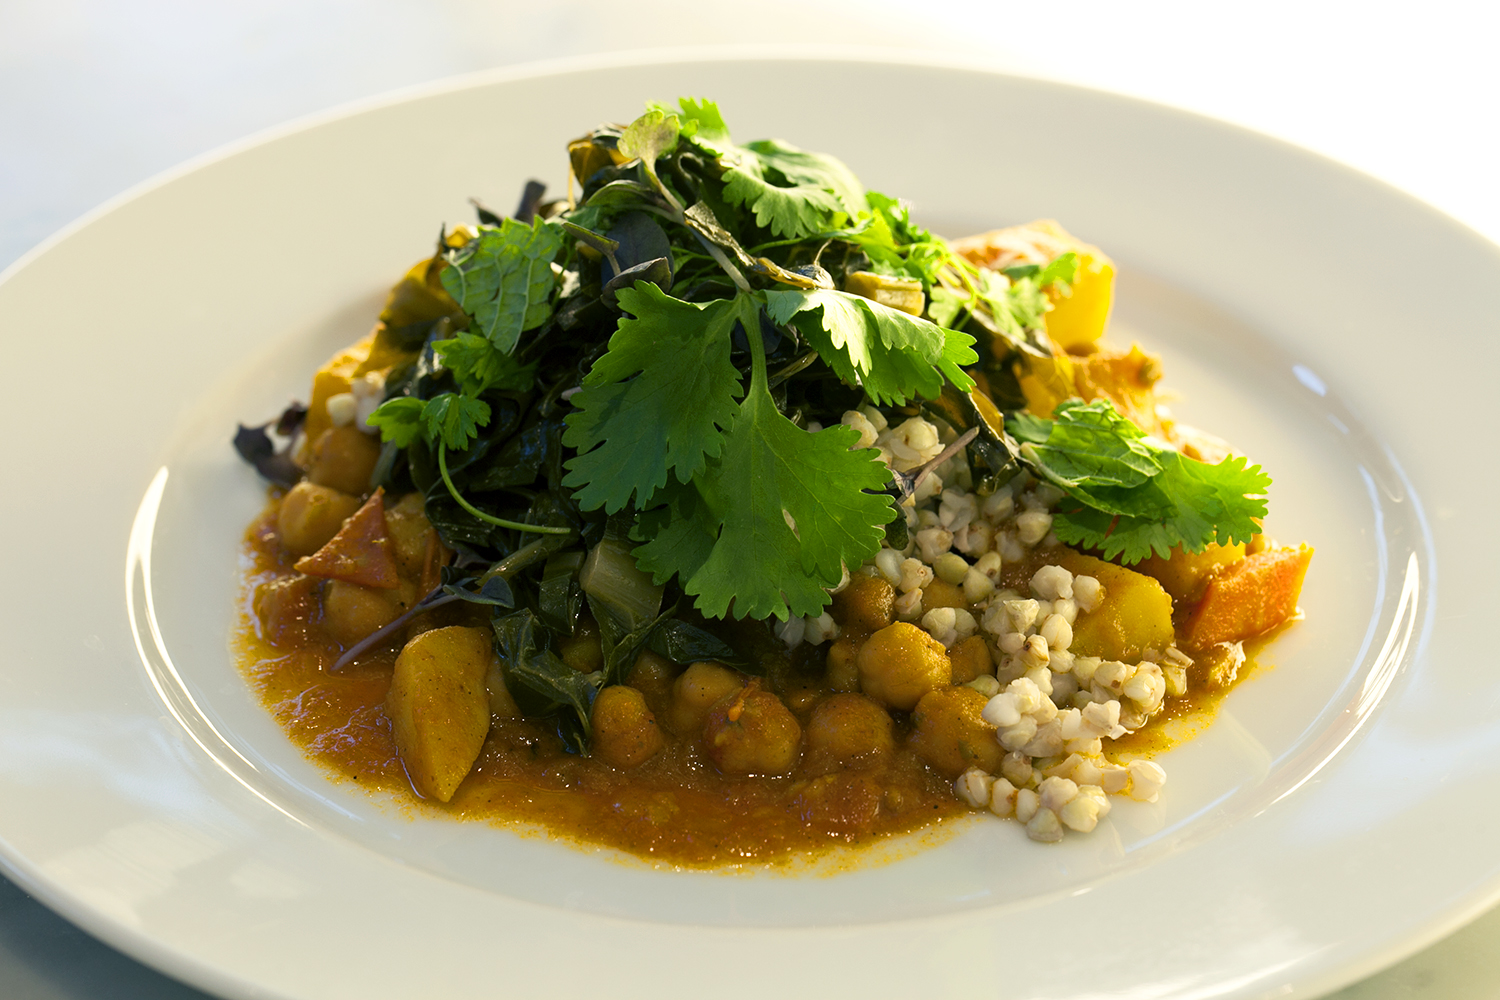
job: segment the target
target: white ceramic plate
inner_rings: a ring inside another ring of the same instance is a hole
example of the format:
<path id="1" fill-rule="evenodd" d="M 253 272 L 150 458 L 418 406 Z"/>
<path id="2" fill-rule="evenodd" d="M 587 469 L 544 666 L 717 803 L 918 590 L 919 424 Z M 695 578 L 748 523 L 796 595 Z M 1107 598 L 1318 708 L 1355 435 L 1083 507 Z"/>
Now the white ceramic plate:
<path id="1" fill-rule="evenodd" d="M 0 624 L 0 853 L 11 876 L 71 919 L 145 962 L 232 997 L 635 996 L 797 994 L 1076 997 L 1310 996 L 1397 961 L 1496 898 L 1500 687 L 1483 630 L 1496 605 L 1493 499 L 1498 249 L 1423 205 L 1337 165 L 1241 130 L 1137 101 L 980 70 L 863 60 L 717 56 L 683 62 L 598 62 L 479 77 L 280 131 L 194 165 L 113 204 L 29 256 L 0 279 L 0 326 L 9 366 Z M 1302 603 L 1309 617 L 1275 645 L 1268 668 L 1232 693 L 1214 729 L 1164 758 L 1171 780 L 1159 805 L 1122 804 L 1099 832 L 1050 847 L 1028 843 L 1014 824 L 976 821 L 939 846 L 835 878 L 662 872 L 482 826 L 413 819 L 306 763 L 247 692 L 227 654 L 239 532 L 260 504 L 260 487 L 227 447 L 234 421 L 266 418 L 299 393 L 317 362 L 368 328 L 385 287 L 429 247 L 439 223 L 468 220 L 467 195 L 507 206 L 530 175 L 563 184 L 563 142 L 601 120 L 629 120 L 646 99 L 714 95 L 740 137 L 772 134 L 844 157 L 872 187 L 913 198 L 924 221 L 949 234 L 1053 215 L 1122 262 L 1115 339 L 1136 335 L 1164 353 L 1180 416 L 1232 439 L 1274 473 L 1272 532 L 1319 547 Z"/>

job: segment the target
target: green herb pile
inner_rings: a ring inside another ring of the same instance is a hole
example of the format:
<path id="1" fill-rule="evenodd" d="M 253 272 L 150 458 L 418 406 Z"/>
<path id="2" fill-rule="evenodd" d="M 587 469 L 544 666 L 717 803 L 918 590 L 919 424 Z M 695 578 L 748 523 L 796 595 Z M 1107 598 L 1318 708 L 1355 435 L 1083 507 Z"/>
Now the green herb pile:
<path id="1" fill-rule="evenodd" d="M 592 692 L 619 679 L 646 645 L 672 657 L 735 659 L 735 652 L 703 626 L 722 618 L 778 619 L 820 613 L 844 573 L 874 556 L 888 532 L 903 547 L 912 477 L 893 474 L 840 418 L 848 410 L 874 403 L 898 421 L 923 409 L 960 431 L 976 431 L 967 454 L 980 492 L 996 488 L 1025 467 L 1068 493 L 1056 526 L 1060 538 L 1132 561 L 1179 544 L 1191 550 L 1254 535 L 1268 478 L 1239 459 L 1210 467 L 1156 445 L 1106 402 L 1064 404 L 1050 421 L 1026 414 L 1012 372 L 1017 355 L 1051 356 L 1044 329 L 1048 287 L 1066 292 L 1079 264 L 1074 255 L 1001 273 L 974 267 L 912 221 L 905 203 L 866 189 L 841 161 L 773 139 L 736 144 L 714 103 L 683 99 L 677 108 L 655 106 L 626 127 L 602 127 L 569 145 L 572 170 L 583 189 L 575 202 L 545 202 L 533 181 L 513 219 L 480 208 L 480 226 L 444 234 L 437 255 L 398 284 L 383 315 L 386 336 L 418 357 L 387 380 L 387 398 L 372 418 L 385 443 L 376 479 L 394 492 L 418 488 L 441 539 L 459 555 L 440 596 L 496 605 L 496 632 L 514 679 L 548 707 L 571 706 L 575 738 L 584 743 Z M 585 602 L 602 629 L 606 664 L 598 674 L 578 675 L 555 651 L 573 631 Z M 1004 418 L 970 392 L 981 371 Z"/>

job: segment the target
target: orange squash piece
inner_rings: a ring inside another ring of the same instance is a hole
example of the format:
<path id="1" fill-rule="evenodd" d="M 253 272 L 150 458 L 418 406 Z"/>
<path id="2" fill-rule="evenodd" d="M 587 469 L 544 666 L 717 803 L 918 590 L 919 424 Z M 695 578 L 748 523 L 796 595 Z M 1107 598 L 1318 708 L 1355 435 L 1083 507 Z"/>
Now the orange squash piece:
<path id="1" fill-rule="evenodd" d="M 1304 578 L 1314 550 L 1303 544 L 1297 548 L 1276 548 L 1257 553 L 1226 567 L 1210 580 L 1202 599 L 1184 624 L 1181 637 L 1185 648 L 1201 650 L 1222 642 L 1235 642 L 1259 635 L 1288 621 L 1295 613 Z"/>
<path id="2" fill-rule="evenodd" d="M 297 561 L 295 567 L 297 571 L 308 575 L 340 580 L 373 588 L 392 589 L 399 586 L 399 579 L 384 516 L 383 488 L 376 491 L 356 512 L 347 519 L 334 537 L 316 552 Z"/>

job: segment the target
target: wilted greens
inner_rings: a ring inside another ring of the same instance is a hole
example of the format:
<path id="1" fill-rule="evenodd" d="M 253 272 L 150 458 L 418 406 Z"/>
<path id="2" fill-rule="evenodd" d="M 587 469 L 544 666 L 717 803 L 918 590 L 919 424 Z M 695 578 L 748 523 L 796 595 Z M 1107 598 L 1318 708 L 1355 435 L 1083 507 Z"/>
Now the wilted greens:
<path id="1" fill-rule="evenodd" d="M 437 252 L 395 287 L 383 316 L 384 337 L 416 359 L 387 378 L 385 401 L 370 419 L 385 443 L 377 479 L 393 491 L 420 490 L 429 519 L 457 558 L 437 599 L 491 604 L 510 679 L 530 694 L 531 710 L 560 710 L 574 744 L 586 744 L 592 693 L 619 680 L 647 647 L 681 663 L 710 657 L 751 666 L 709 628 L 714 620 L 819 615 L 844 573 L 875 555 L 890 529 L 905 544 L 900 505 L 913 483 L 890 470 L 839 418 L 862 405 L 930 410 L 973 439 L 968 455 L 978 477 L 998 486 L 1025 466 L 1068 492 L 1058 536 L 1134 561 L 1155 549 L 1249 537 L 1267 479 L 1255 469 L 1197 464 L 1153 445 L 1106 403 L 1065 405 L 1047 422 L 1020 412 L 1007 363 L 989 347 L 1047 357 L 1047 289 L 1066 292 L 1079 264 L 1074 254 L 1000 273 L 977 268 L 912 221 L 907 204 L 866 188 L 840 160 L 774 139 L 737 144 L 714 103 L 684 98 L 676 107 L 654 106 L 626 127 L 603 126 L 568 145 L 578 199 L 547 202 L 540 184 L 530 182 L 514 219 L 480 208 L 480 225 L 442 233 Z M 600 628 L 605 664 L 584 674 L 562 661 L 561 644 L 574 633 L 586 609 Z M 982 419 L 970 395 L 982 371 L 1007 418 Z"/>

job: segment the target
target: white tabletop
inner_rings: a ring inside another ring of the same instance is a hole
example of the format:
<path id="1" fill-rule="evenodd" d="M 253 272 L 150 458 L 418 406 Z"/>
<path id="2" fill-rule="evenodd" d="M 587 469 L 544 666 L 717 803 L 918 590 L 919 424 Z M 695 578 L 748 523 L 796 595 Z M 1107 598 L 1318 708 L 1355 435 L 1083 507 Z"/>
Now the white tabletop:
<path id="1" fill-rule="evenodd" d="M 917 5 L 899 0 L 758 0 L 755 4 L 675 0 L 520 2 L 499 0 L 221 0 L 209 5 L 173 0 L 6 0 L 0 4 L 0 269 L 92 206 L 189 157 L 284 120 L 377 93 L 461 72 L 546 58 L 630 49 L 725 43 L 817 43 L 938 51 L 1035 74 L 1117 90 L 1231 120 L 1322 152 L 1403 188 L 1500 242 L 1500 134 L 1494 109 L 1500 90 L 1500 63 L 1493 56 L 1500 6 L 1456 0 L 1411 4 L 1262 1 L 1252 5 L 1074 0 L 1066 5 L 1004 0 Z M 0 995 L 15 1000 L 204 997 L 95 941 L 0 879 Z M 1500 911 L 1493 911 L 1442 942 L 1336 995 L 1341 1000 L 1476 1000 L 1500 995 Z"/>

